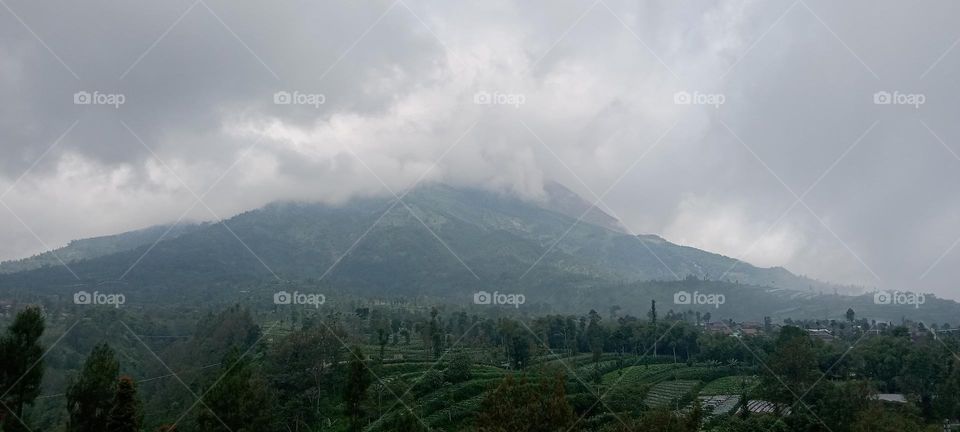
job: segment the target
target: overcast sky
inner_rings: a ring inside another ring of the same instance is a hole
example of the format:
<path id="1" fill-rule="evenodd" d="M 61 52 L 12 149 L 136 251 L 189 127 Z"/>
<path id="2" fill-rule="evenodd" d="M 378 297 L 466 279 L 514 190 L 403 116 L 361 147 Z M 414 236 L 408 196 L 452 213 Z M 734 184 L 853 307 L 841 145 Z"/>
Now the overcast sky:
<path id="1" fill-rule="evenodd" d="M 485 187 L 537 199 L 546 180 L 558 180 L 619 218 L 634 232 L 659 234 L 669 240 L 831 281 L 960 297 L 960 179 L 960 46 L 960 3 L 953 1 L 757 1 L 705 2 L 584 0 L 429 2 L 417 0 L 244 2 L 209 0 L 104 2 L 0 0 L 0 201 L 0 259 L 22 258 L 77 238 L 108 234 L 176 220 L 218 220 L 281 198 L 340 202 L 352 196 L 386 193 L 377 176 L 397 191 L 419 179 Z M 295 94 L 304 104 L 277 104 L 276 92 Z"/>

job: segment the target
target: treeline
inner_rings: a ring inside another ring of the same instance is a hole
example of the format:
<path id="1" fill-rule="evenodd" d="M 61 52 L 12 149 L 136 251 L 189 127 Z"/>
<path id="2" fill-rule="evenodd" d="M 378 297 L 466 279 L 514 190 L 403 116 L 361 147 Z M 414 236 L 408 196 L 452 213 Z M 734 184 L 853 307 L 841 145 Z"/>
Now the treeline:
<path id="1" fill-rule="evenodd" d="M 477 370 L 507 370 L 506 377 L 482 389 L 483 397 L 474 413 L 449 428 L 516 431 L 589 430 L 717 431 L 794 430 L 839 432 L 921 430 L 960 416 L 960 363 L 955 355 L 960 341 L 949 333 L 930 333 L 913 324 L 879 326 L 849 317 L 829 324 L 836 339 L 827 341 L 811 337 L 803 326 L 827 323 L 799 322 L 781 327 L 765 322 L 761 334 L 736 336 L 704 331 L 702 325 L 713 318 L 693 312 L 669 312 L 661 316 L 653 303 L 646 317 L 620 316 L 615 307 L 603 315 L 592 310 L 582 315 L 547 315 L 530 318 L 483 316 L 456 310 L 361 306 L 348 311 L 290 310 L 289 319 L 265 322 L 240 306 L 203 316 L 187 339 L 155 345 L 157 354 L 143 343 L 141 359 L 126 344 L 157 328 L 149 320 L 131 321 L 133 329 L 96 344 L 63 389 L 65 404 L 61 423 L 44 423 L 43 430 L 90 431 L 201 431 L 426 430 L 419 410 L 450 403 L 442 398 L 422 399 L 438 390 L 460 384 L 470 386 Z M 644 409 L 639 400 L 601 401 L 607 386 L 600 377 L 612 371 L 645 361 L 704 365 L 718 374 L 759 375 L 759 386 L 742 392 L 741 406 L 760 399 L 776 407 L 773 414 L 737 414 L 707 418 L 696 403 L 685 413 Z M 36 307 L 21 310 L 0 339 L 2 431 L 39 430 L 33 419 L 51 414 L 33 412 L 47 365 L 40 340 L 45 328 L 44 314 Z M 562 361 L 574 357 L 588 357 L 594 370 L 579 378 Z M 908 403 L 894 406 L 875 400 L 876 393 L 904 393 Z M 125 374 L 150 377 L 149 391 Z M 431 364 L 424 372 L 402 373 L 419 362 Z M 154 365 L 156 373 L 144 375 L 146 362 Z M 380 379 L 391 371 L 391 380 Z"/>

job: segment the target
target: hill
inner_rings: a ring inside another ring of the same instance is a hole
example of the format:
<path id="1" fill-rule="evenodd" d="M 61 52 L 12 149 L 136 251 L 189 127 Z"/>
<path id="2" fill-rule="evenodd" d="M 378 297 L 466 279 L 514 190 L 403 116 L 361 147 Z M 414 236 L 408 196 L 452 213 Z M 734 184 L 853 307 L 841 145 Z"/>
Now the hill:
<path id="1" fill-rule="evenodd" d="M 590 204 L 577 201 L 571 191 L 552 186 L 552 204 L 538 204 L 514 197 L 482 190 L 430 185 L 413 190 L 399 205 L 392 198 L 358 198 L 340 206 L 311 203 L 276 203 L 215 223 L 179 227 L 153 247 L 163 227 L 80 241 L 58 251 L 82 280 L 78 281 L 61 266 L 50 266 L 50 253 L 4 266 L 7 270 L 26 269 L 0 276 L 0 290 L 25 293 L 68 293 L 78 285 L 115 284 L 122 275 L 125 289 L 169 301 L 201 293 L 208 295 L 252 281 L 315 280 L 329 286 L 347 288 L 357 295 L 442 296 L 479 290 L 549 291 L 553 287 L 595 286 L 653 280 L 714 279 L 726 273 L 726 282 L 804 291 L 832 292 L 839 287 L 795 275 L 782 268 L 761 268 L 717 254 L 675 244 L 654 235 L 633 236 L 616 229 L 620 223 L 599 211 L 591 211 L 591 220 L 602 222 L 604 226 L 577 219 Z"/>

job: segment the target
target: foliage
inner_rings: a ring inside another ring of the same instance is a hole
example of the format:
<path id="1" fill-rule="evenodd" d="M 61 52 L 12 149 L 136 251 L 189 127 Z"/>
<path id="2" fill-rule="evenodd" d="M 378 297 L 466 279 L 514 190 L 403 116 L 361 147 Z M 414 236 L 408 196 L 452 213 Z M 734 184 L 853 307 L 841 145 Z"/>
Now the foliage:
<path id="1" fill-rule="evenodd" d="M 74 382 L 69 385 L 66 393 L 69 416 L 67 432 L 102 432 L 107 430 L 118 380 L 119 364 L 115 357 L 114 351 L 107 344 L 103 343 L 94 348 L 84 365 L 80 375 Z"/>
<path id="2" fill-rule="evenodd" d="M 558 374 L 551 377 L 539 377 L 532 382 L 530 375 L 523 375 L 518 379 L 508 376 L 491 392 L 483 399 L 478 416 L 478 424 L 484 431 L 508 432 L 552 432 L 569 428 L 575 421 L 573 411 L 566 399 L 565 378 Z"/>

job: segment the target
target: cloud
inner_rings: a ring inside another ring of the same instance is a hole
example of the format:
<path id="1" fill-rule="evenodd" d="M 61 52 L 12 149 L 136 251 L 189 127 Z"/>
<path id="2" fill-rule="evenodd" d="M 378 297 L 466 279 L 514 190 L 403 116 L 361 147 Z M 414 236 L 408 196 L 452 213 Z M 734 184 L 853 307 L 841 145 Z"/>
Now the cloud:
<path id="1" fill-rule="evenodd" d="M 712 5 L 659 2 L 496 1 L 459 4 L 424 2 L 289 2 L 240 6 L 224 1 L 166 3 L 37 2 L 7 1 L 30 30 L 4 9 L 0 16 L 0 194 L 15 182 L 73 122 L 80 121 L 3 199 L 47 245 L 175 220 L 201 195 L 213 211 L 197 205 L 185 218 L 221 218 L 283 198 L 338 203 L 357 195 L 385 194 L 381 181 L 398 192 L 421 178 L 538 197 L 546 180 L 559 180 L 588 198 L 608 191 L 603 204 L 635 232 L 661 233 L 668 239 L 747 259 L 759 265 L 778 265 L 819 278 L 881 287 L 923 289 L 953 297 L 960 252 L 948 254 L 921 281 L 920 277 L 960 236 L 956 187 L 960 178 L 956 118 L 958 52 L 949 53 L 958 5 L 947 1 L 915 7 L 897 2 L 726 2 Z M 0 259 L 29 255 L 45 248 L 13 215 L 0 211 Z M 79 91 L 124 94 L 123 106 L 74 105 L 73 94 Z M 922 107 L 873 104 L 877 91 L 924 94 Z M 276 92 L 323 96 L 323 104 L 274 104 Z M 720 105 L 674 104 L 676 92 L 724 99 Z M 475 104 L 477 93 L 486 94 L 506 103 Z"/>

